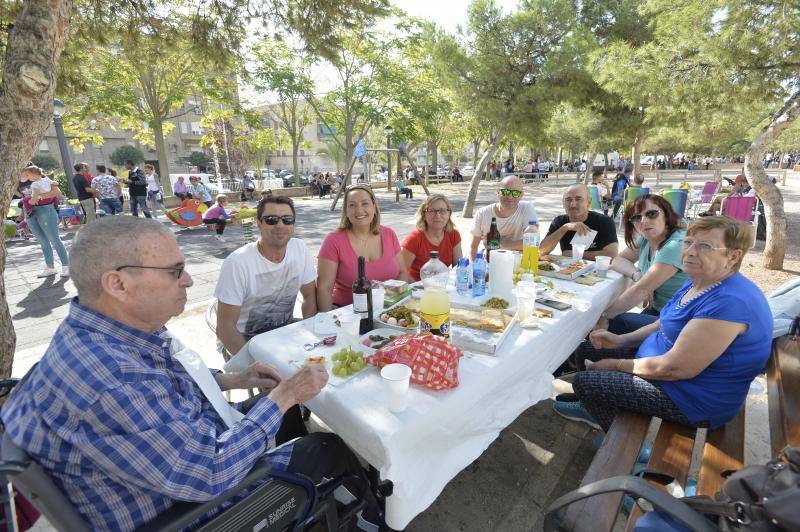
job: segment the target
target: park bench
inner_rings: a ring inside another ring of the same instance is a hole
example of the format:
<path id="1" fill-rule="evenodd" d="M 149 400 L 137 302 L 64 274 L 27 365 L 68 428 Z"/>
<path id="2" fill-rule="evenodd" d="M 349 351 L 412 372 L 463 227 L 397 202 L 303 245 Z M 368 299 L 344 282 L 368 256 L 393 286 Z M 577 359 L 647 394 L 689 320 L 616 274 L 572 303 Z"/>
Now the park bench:
<path id="1" fill-rule="evenodd" d="M 712 496 L 719 491 L 728 472 L 742 469 L 744 460 L 745 410 L 744 405 L 736 418 L 723 427 L 713 430 L 698 429 L 661 421 L 645 470 L 668 475 L 684 488 L 691 469 L 695 441 L 706 435 L 699 458 L 699 472 L 697 480 L 697 494 Z M 766 369 L 768 392 L 771 454 L 774 458 L 784 446 L 800 446 L 800 339 L 797 335 L 800 317 L 795 322 L 789 335 L 780 337 L 773 342 L 772 353 Z M 617 416 L 582 481 L 581 486 L 612 477 L 630 474 L 647 436 L 652 418 L 636 413 L 626 412 Z M 559 529 L 577 532 L 613 530 L 617 520 L 623 492 L 612 492 L 583 499 L 570 505 L 560 521 Z M 632 530 L 643 511 L 635 504 L 627 519 L 625 530 Z"/>

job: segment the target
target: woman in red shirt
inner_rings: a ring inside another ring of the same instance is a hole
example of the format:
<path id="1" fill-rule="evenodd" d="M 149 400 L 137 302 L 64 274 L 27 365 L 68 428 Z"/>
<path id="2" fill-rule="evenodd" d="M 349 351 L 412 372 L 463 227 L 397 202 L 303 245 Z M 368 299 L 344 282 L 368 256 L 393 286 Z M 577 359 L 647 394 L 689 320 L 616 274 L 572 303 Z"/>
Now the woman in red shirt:
<path id="1" fill-rule="evenodd" d="M 420 269 L 429 259 L 429 252 L 438 250 L 440 259 L 446 266 L 452 266 L 462 257 L 461 238 L 451 219 L 452 207 L 448 199 L 442 194 L 431 194 L 420 206 L 417 213 L 416 229 L 407 236 L 402 245 L 401 255 L 405 263 L 405 268 L 412 279 L 420 281 Z"/>

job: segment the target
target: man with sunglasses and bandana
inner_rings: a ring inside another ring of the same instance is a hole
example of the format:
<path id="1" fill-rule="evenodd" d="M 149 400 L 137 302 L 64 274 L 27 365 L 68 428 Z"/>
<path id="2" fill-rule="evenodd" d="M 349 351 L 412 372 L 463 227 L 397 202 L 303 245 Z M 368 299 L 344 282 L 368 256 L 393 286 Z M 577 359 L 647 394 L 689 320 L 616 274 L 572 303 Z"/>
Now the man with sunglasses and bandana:
<path id="1" fill-rule="evenodd" d="M 575 235 L 585 235 L 592 231 L 597 231 L 593 241 L 586 249 L 583 255 L 585 259 L 593 260 L 597 256 L 604 255 L 614 258 L 618 252 L 618 242 L 615 225 L 612 218 L 601 213 L 589 210 L 590 203 L 588 186 L 579 182 L 568 187 L 563 196 L 563 205 L 566 214 L 557 216 L 551 223 L 546 237 L 540 242 L 540 255 L 549 254 L 556 246 L 560 244 L 562 255 L 572 256 L 572 246 L 571 242 Z"/>
<path id="2" fill-rule="evenodd" d="M 474 261 L 480 242 L 485 240 L 491 226 L 491 218 L 495 218 L 501 237 L 500 248 L 521 251 L 523 234 L 530 221 L 538 221 L 535 208 L 532 202 L 521 201 L 524 195 L 523 183 L 519 177 L 514 175 L 509 175 L 500 181 L 496 193 L 499 201 L 481 208 L 476 212 L 471 231 L 473 236 L 470 249 L 470 258 Z"/>
<path id="3" fill-rule="evenodd" d="M 156 220 L 113 216 L 89 224 L 78 233 L 70 251 L 71 276 L 78 293 L 41 361 L 21 380 L 3 407 L 1 416 L 7 436 L 43 468 L 93 530 L 137 530 L 180 501 L 207 502 L 237 487 L 256 464 L 268 463 L 272 470 L 302 473 L 317 482 L 324 476 L 355 475 L 348 489 L 367 500 L 364 517 L 380 524 L 380 514 L 358 460 L 337 435 L 320 433 L 303 436 L 286 429 L 286 418 L 293 407 L 316 396 L 326 384 L 329 376 L 322 365 L 305 367 L 284 379 L 269 365 L 257 361 L 240 373 L 210 372 L 198 355 L 175 339 L 164 324 L 183 312 L 192 278 L 185 268 L 185 259 L 171 230 Z M 228 406 L 221 391 L 255 387 L 262 391 L 248 410 L 244 404 Z M 219 507 L 199 520 L 205 520 L 220 511 Z"/>
<path id="4" fill-rule="evenodd" d="M 312 256 L 303 240 L 293 237 L 295 226 L 295 207 L 290 197 L 272 196 L 260 200 L 257 207 L 257 225 L 261 237 L 255 242 L 241 247 L 226 258 L 222 266 L 214 295 L 218 299 L 217 322 L 217 336 L 230 354 L 236 354 L 250 338 L 260 333 L 286 325 L 294 320 L 293 314 L 298 292 L 303 296 L 302 313 L 305 319 L 318 313 L 315 291 L 317 277 Z"/>

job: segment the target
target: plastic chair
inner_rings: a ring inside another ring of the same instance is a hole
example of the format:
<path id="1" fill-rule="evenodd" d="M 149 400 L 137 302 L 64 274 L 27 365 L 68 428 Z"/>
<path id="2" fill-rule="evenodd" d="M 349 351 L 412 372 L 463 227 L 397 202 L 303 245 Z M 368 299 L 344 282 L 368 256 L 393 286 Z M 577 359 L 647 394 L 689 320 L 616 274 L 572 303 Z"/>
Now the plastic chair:
<path id="1" fill-rule="evenodd" d="M 706 181 L 698 197 L 690 200 L 690 205 L 692 208 L 692 216 L 696 216 L 698 211 L 702 206 L 711 204 L 720 187 L 720 183 L 717 181 Z"/>
<path id="2" fill-rule="evenodd" d="M 624 194 L 623 207 L 623 211 L 638 197 L 646 195 L 650 193 L 649 187 L 628 186 L 625 190 Z M 620 215 L 619 227 L 621 230 L 623 223 L 624 215 Z"/>
<path id="3" fill-rule="evenodd" d="M 591 210 L 602 210 L 602 202 L 599 189 L 596 185 L 590 185 L 588 186 L 591 204 L 590 207 Z"/>
<path id="4" fill-rule="evenodd" d="M 758 198 L 754 196 L 731 196 L 723 199 L 721 210 L 721 215 L 728 216 L 737 220 L 752 223 L 757 209 Z"/>
<path id="5" fill-rule="evenodd" d="M 688 195 L 689 191 L 685 189 L 666 189 L 661 192 L 662 197 L 668 201 L 676 213 L 682 218 L 684 217 L 687 209 Z"/>

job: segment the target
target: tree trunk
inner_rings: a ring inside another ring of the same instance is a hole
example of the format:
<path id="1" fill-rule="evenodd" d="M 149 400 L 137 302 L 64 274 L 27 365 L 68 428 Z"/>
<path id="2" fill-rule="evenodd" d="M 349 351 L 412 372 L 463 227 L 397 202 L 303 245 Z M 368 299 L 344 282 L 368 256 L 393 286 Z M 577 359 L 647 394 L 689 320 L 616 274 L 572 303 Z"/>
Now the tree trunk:
<path id="1" fill-rule="evenodd" d="M 344 178 L 334 199 L 331 206 L 331 211 L 334 210 L 339 199 L 343 192 L 349 184 L 351 179 L 350 177 L 352 172 L 352 169 L 356 161 L 356 157 L 352 157 L 351 162 L 348 168 Z"/>
<path id="2" fill-rule="evenodd" d="M 292 151 L 293 171 L 295 182 L 295 186 L 300 187 L 301 183 L 299 169 L 298 157 L 299 151 L 299 140 L 293 136 L 292 139 Z"/>
<path id="3" fill-rule="evenodd" d="M 159 175 L 161 179 L 162 195 L 169 196 L 173 195 L 172 187 L 169 177 L 170 173 L 166 147 L 163 132 L 163 124 L 160 120 L 152 122 L 152 126 L 156 147 L 156 151 L 159 167 Z"/>
<path id="4" fill-rule="evenodd" d="M 597 154 L 597 152 L 591 152 L 591 156 L 587 162 L 583 182 L 588 185 L 591 181 L 591 174 L 593 170 L 594 164 Z"/>
<path id="5" fill-rule="evenodd" d="M 642 184 L 644 180 L 643 176 L 640 176 L 641 170 L 640 166 L 641 152 L 641 147 L 645 133 L 644 125 L 640 124 L 637 129 L 636 135 L 634 141 L 632 151 L 633 167 L 634 167 L 632 179 L 635 184 L 640 185 Z"/>
<path id="6" fill-rule="evenodd" d="M 478 154 L 480 150 L 481 143 L 481 139 L 474 139 L 472 145 L 473 143 L 473 170 L 477 166 L 479 157 L 478 158 Z"/>
<path id="7" fill-rule="evenodd" d="M 0 91 L 0 186 L 0 212 L 7 213 L 12 193 L 18 183 L 18 170 L 27 165 L 34 154 L 52 118 L 53 100 L 55 94 L 57 65 L 67 37 L 74 8 L 73 0 L 28 0 L 23 3 L 12 28 L 8 32 Z M 0 239 L 0 377 L 10 377 L 16 341 L 16 337 L 6 297 L 4 274 L 6 262 L 6 249 L 4 239 Z"/>
<path id="8" fill-rule="evenodd" d="M 409 155 L 409 152 L 407 152 L 407 159 L 411 167 L 415 174 L 417 174 L 419 183 L 422 187 L 427 196 L 430 196 L 430 193 L 427 187 L 427 181 L 424 174 L 420 179 L 420 173 L 418 170 L 418 168 L 413 160 Z M 427 172 L 427 168 L 423 168 L 423 172 Z"/>
<path id="9" fill-rule="evenodd" d="M 481 180 L 481 176 L 487 166 L 489 161 L 494 155 L 500 144 L 505 133 L 505 127 L 501 127 L 496 133 L 493 138 L 489 138 L 489 143 L 479 162 L 471 179 L 466 201 L 462 210 L 461 216 L 465 218 L 472 218 L 473 215 L 474 205 Z"/>
<path id="10" fill-rule="evenodd" d="M 793 94 L 771 120 L 757 135 L 746 152 L 745 161 L 745 177 L 764 204 L 767 227 L 766 242 L 763 257 L 763 268 L 770 270 L 782 270 L 786 251 L 786 238 L 787 224 L 782 195 L 778 188 L 768 177 L 762 163 L 763 155 L 767 146 L 774 142 L 800 115 L 800 91 Z"/>
<path id="11" fill-rule="evenodd" d="M 429 141 L 428 144 L 429 164 L 429 168 L 432 166 L 434 174 L 438 174 L 438 145 L 432 141 Z M 427 180 L 427 174 L 426 177 Z"/>

